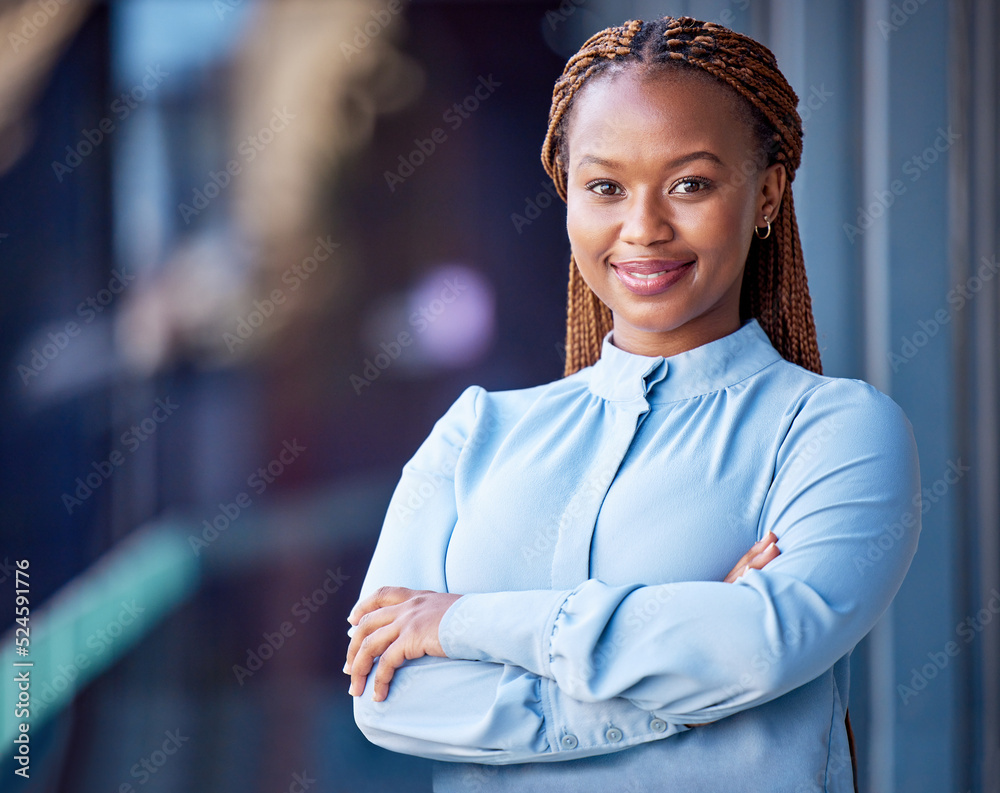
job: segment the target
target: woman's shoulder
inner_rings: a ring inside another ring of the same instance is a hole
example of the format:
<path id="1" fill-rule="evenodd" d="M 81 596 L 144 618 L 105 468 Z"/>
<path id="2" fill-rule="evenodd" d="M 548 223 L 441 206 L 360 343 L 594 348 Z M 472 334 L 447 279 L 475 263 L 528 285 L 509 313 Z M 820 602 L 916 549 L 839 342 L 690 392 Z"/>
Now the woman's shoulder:
<path id="1" fill-rule="evenodd" d="M 792 399 L 791 405 L 797 410 L 823 410 L 858 416 L 878 416 L 888 419 L 909 422 L 901 406 L 891 397 L 867 381 L 856 378 L 817 374 L 794 363 L 782 359 L 771 369 L 777 384 L 785 387 Z"/>
<path id="2" fill-rule="evenodd" d="M 786 419 L 786 432 L 783 445 L 789 452 L 793 447 L 814 446 L 819 438 L 827 450 L 836 445 L 842 445 L 856 454 L 871 453 L 877 446 L 885 453 L 916 458 L 916 444 L 912 425 L 903 408 L 889 395 L 862 379 L 818 374 L 783 359 L 773 367 L 772 376 L 776 385 L 775 399 L 781 401 Z M 828 444 L 827 439 L 837 438 L 837 444 Z"/>
<path id="3" fill-rule="evenodd" d="M 479 384 L 471 384 L 465 387 L 439 421 L 467 423 L 468 427 L 486 417 L 503 417 L 508 420 L 522 415 L 541 401 L 547 401 L 557 406 L 560 401 L 577 396 L 587 388 L 586 379 L 579 373 L 536 385 L 502 389 L 489 389 Z"/>

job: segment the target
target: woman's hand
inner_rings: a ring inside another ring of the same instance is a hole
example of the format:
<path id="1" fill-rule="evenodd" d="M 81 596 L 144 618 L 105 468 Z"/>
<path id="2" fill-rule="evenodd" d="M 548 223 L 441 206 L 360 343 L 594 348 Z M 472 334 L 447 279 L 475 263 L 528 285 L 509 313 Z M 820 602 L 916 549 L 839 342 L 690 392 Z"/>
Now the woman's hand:
<path id="1" fill-rule="evenodd" d="M 776 558 L 780 552 L 776 544 L 776 537 L 770 530 L 765 537 L 753 545 L 736 564 L 723 581 L 727 583 L 733 583 L 749 569 L 761 569 L 769 562 Z M 695 724 L 685 724 L 686 727 L 695 727 L 701 725 Z M 705 722 L 709 724 L 714 722 Z"/>
<path id="2" fill-rule="evenodd" d="M 380 657 L 373 684 L 373 702 L 385 699 L 394 671 L 406 661 L 427 655 L 446 657 L 438 639 L 438 630 L 443 615 L 460 594 L 440 593 L 429 590 L 414 590 L 403 587 L 385 586 L 356 604 L 347 619 L 354 627 L 344 672 L 351 675 L 350 695 L 359 696 L 363 691 L 375 657 Z"/>
<path id="3" fill-rule="evenodd" d="M 727 583 L 733 583 L 749 569 L 761 569 L 779 554 L 775 535 L 769 531 L 763 538 L 752 546 L 723 580 Z"/>
<path id="4" fill-rule="evenodd" d="M 370 596 L 356 604 L 347 619 L 355 627 L 348 651 L 344 672 L 351 675 L 350 694 L 357 697 L 363 691 L 375 657 L 380 657 L 373 687 L 373 701 L 384 701 L 395 670 L 406 661 L 427 655 L 446 657 L 438 639 L 438 630 L 443 615 L 460 594 L 440 593 L 429 590 L 414 590 L 403 587 L 382 587 Z M 734 582 L 749 569 L 761 569 L 779 554 L 774 534 L 769 533 L 750 548 L 723 580 L 728 583 Z"/>

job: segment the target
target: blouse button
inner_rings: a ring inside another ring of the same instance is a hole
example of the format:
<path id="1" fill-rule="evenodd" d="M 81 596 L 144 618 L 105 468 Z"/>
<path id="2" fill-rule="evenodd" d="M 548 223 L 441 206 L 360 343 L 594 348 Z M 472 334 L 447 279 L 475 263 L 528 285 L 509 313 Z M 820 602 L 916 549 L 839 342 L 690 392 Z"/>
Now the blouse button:
<path id="1" fill-rule="evenodd" d="M 576 748 L 578 744 L 578 740 L 576 736 L 572 734 L 564 735 L 561 741 L 563 748 L 568 749 L 572 749 Z"/>
<path id="2" fill-rule="evenodd" d="M 606 738 L 612 743 L 616 743 L 622 740 L 623 734 L 621 730 L 615 727 L 612 727 L 607 730 L 606 734 Z"/>
<path id="3" fill-rule="evenodd" d="M 651 721 L 649 726 L 653 731 L 658 732 L 665 732 L 667 725 L 665 721 L 658 718 L 656 718 Z"/>

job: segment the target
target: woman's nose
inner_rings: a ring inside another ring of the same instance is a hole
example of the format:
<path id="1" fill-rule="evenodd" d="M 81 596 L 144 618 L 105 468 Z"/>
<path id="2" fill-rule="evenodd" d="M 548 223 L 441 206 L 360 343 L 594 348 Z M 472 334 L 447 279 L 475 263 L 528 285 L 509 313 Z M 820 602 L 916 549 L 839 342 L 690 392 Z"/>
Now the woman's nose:
<path id="1" fill-rule="evenodd" d="M 619 238 L 624 242 L 648 247 L 656 243 L 673 240 L 674 232 L 665 199 L 652 191 L 633 194 L 624 204 L 624 213 Z"/>

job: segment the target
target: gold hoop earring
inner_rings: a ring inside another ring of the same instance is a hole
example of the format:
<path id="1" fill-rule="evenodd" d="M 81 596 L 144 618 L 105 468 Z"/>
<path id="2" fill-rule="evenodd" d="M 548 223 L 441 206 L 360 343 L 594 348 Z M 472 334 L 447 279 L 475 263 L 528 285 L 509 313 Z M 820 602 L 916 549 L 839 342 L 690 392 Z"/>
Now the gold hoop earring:
<path id="1" fill-rule="evenodd" d="M 766 225 L 767 230 L 762 236 L 759 231 L 759 229 L 755 224 L 754 231 L 755 235 L 760 239 L 766 239 L 770 235 L 771 231 L 771 223 L 766 214 L 764 217 Z"/>

